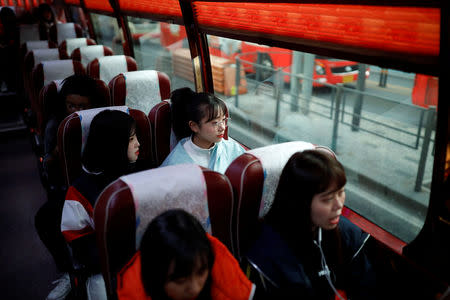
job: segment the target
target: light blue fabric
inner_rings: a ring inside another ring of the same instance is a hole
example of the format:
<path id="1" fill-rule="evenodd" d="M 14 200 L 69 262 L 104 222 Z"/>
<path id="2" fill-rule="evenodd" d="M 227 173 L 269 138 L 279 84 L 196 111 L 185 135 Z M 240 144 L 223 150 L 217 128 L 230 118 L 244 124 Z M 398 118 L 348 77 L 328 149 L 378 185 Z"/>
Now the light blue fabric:
<path id="1" fill-rule="evenodd" d="M 231 139 L 227 140 L 223 140 L 220 142 L 216 143 L 212 151 L 210 161 L 208 167 L 210 169 L 224 174 L 226 170 L 233 160 L 245 152 L 244 148 L 235 141 Z M 195 163 L 188 153 L 186 151 L 183 146 L 184 144 L 190 137 L 182 138 L 175 147 L 167 157 L 161 165 L 162 166 L 191 163 Z"/>

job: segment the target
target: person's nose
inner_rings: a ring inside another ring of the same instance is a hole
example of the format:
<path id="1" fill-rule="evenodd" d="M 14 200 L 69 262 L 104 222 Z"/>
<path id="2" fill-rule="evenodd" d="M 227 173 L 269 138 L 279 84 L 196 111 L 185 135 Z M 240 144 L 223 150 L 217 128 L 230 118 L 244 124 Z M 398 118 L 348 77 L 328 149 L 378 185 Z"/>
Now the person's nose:
<path id="1" fill-rule="evenodd" d="M 345 199 L 345 196 L 341 196 L 337 194 L 336 193 L 334 200 L 334 210 L 341 210 L 343 208 Z"/>

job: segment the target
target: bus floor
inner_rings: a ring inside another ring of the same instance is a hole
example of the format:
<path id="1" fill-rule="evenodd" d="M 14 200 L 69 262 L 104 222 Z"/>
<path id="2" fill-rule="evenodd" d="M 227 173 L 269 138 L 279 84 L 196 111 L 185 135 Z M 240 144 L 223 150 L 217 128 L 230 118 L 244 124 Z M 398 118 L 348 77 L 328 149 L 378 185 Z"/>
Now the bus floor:
<path id="1" fill-rule="evenodd" d="M 34 224 L 34 216 L 47 197 L 39 177 L 37 159 L 32 149 L 30 137 L 25 132 L 18 133 L 0 136 L 0 197 L 1 201 L 0 212 L 0 240 L 1 244 L 0 251 L 0 277 L 3 299 L 45 299 L 53 287 L 52 282 L 60 276 L 51 256 L 37 234 Z"/>

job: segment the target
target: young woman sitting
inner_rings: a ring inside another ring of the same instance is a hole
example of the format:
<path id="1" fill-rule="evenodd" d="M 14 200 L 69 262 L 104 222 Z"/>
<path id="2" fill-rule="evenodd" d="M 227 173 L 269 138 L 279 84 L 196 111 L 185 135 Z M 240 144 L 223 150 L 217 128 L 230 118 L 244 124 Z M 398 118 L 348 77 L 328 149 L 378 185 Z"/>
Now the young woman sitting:
<path id="1" fill-rule="evenodd" d="M 346 177 L 343 167 L 334 157 L 321 151 L 308 150 L 296 153 L 289 159 L 281 174 L 273 203 L 269 211 L 263 220 L 262 229 L 247 254 L 247 259 L 254 275 L 249 278 L 254 278 L 257 285 L 257 295 L 264 299 L 345 299 L 345 294 L 351 299 L 375 299 L 375 275 L 363 248 L 369 236 L 341 215 L 344 206 Z"/>
<path id="2" fill-rule="evenodd" d="M 195 163 L 199 165 L 221 173 L 224 173 L 231 162 L 237 157 L 245 151 L 243 147 L 233 140 L 231 138 L 227 140 L 223 139 L 227 125 L 226 106 L 224 102 L 212 94 L 206 93 L 198 93 L 194 92 L 188 88 L 183 88 L 174 91 L 171 96 L 172 110 L 172 127 L 176 137 L 180 141 L 164 161 L 161 166 L 189 163 Z"/>
<path id="3" fill-rule="evenodd" d="M 62 214 L 61 225 L 62 234 L 72 250 L 74 260 L 85 266 L 87 271 L 92 275 L 87 284 L 89 299 L 106 299 L 106 292 L 103 279 L 100 273 L 100 264 L 98 251 L 96 244 L 93 217 L 93 210 L 98 196 L 107 185 L 119 177 L 132 172 L 139 153 L 139 143 L 136 136 L 136 124 L 133 118 L 126 113 L 115 110 L 106 110 L 96 114 L 91 123 L 89 133 L 82 157 L 83 172 L 68 189 L 65 200 Z"/>
<path id="4" fill-rule="evenodd" d="M 149 225 L 141 240 L 140 251 L 135 255 L 127 266 L 119 275 L 121 283 L 118 289 L 118 300 L 125 300 L 201 300 L 205 299 L 216 300 L 247 300 L 253 298 L 254 290 L 254 285 L 249 281 L 240 268 L 238 263 L 225 246 L 217 239 L 207 234 L 197 219 L 183 210 L 176 209 L 166 211 L 154 219 Z"/>

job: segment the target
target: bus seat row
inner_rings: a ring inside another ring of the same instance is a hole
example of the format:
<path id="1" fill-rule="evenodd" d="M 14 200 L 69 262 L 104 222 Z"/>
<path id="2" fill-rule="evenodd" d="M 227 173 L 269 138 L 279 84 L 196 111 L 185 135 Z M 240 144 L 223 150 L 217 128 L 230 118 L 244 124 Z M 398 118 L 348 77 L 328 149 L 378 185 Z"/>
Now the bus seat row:
<path id="1" fill-rule="evenodd" d="M 100 195 L 94 209 L 94 217 L 103 275 L 105 280 L 109 299 L 114 299 L 117 285 L 121 284 L 121 273 L 138 249 L 141 236 L 147 225 L 160 213 L 168 209 L 181 208 L 189 212 L 198 218 L 206 230 L 223 242 L 239 261 L 257 229 L 258 220 L 264 215 L 264 208 L 270 207 L 282 169 L 291 155 L 296 152 L 311 149 L 323 150 L 333 156 L 335 155 L 330 149 L 305 142 L 288 142 L 254 149 L 242 155 L 232 162 L 225 174 L 222 174 L 191 164 L 162 167 L 121 177 L 108 186 Z"/>

